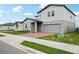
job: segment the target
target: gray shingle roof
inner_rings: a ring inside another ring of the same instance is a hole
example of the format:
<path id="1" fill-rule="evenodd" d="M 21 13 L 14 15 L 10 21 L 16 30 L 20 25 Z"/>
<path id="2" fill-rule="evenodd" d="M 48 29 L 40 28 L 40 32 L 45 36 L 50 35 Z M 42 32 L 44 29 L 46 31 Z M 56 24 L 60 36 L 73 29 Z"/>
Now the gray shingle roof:
<path id="1" fill-rule="evenodd" d="M 22 23 L 27 20 L 31 20 L 37 22 L 43 22 L 37 19 L 27 18 L 22 22 Z"/>

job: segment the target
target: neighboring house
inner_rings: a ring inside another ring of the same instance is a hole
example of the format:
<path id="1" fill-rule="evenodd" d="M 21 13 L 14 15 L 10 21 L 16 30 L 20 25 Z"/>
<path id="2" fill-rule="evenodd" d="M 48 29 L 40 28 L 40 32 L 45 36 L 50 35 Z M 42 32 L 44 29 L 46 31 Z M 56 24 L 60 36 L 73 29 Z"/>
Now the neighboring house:
<path id="1" fill-rule="evenodd" d="M 15 24 L 13 23 L 7 23 L 5 24 L 1 24 L 0 26 L 0 30 L 13 30 L 13 27 L 11 27 Z"/>
<path id="2" fill-rule="evenodd" d="M 61 4 L 57 5 L 59 4 L 51 4 L 47 6 L 38 12 L 38 17 L 36 19 L 32 19 L 28 18 L 23 21 L 23 24 L 26 24 L 22 26 L 24 26 L 24 30 L 28 30 L 32 32 L 57 32 L 57 33 L 61 32 L 65 33 L 66 32 L 74 31 L 75 29 L 75 16 L 77 16 L 64 5 L 59 5 Z M 39 21 L 40 19 L 40 23 Z"/>
<path id="3" fill-rule="evenodd" d="M 23 31 L 23 29 L 22 22 L 18 21 L 16 22 L 14 22 L 16 23 L 12 26 L 15 31 Z"/>

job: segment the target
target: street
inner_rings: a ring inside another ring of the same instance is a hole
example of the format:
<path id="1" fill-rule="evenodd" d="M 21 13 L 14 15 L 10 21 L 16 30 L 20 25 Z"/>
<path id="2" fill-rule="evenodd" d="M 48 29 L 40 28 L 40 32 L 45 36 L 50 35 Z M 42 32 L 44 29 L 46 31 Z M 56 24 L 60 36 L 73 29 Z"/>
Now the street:
<path id="1" fill-rule="evenodd" d="M 27 53 L 23 51 L 12 46 L 8 44 L 1 41 L 0 42 L 0 54 L 27 54 Z"/>

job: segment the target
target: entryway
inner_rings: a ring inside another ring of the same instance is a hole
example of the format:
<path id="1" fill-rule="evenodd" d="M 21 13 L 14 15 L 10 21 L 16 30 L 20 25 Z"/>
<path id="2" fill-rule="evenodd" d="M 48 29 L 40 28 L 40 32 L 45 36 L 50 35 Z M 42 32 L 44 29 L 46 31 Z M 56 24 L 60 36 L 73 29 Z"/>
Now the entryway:
<path id="1" fill-rule="evenodd" d="M 35 22 L 32 22 L 31 25 L 31 32 L 35 33 L 36 32 L 41 32 L 41 24 L 43 23 L 39 22 L 36 22 L 36 25 Z"/>

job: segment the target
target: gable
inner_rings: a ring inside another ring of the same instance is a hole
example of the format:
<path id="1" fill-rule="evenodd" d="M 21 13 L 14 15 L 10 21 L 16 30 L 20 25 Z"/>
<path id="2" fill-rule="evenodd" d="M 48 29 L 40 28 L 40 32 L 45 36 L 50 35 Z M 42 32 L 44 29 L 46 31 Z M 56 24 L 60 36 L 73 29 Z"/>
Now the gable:
<path id="1" fill-rule="evenodd" d="M 60 7 L 59 6 L 62 7 L 63 7 L 67 10 L 72 14 L 75 16 L 77 16 L 75 14 L 64 5 L 58 4 L 50 4 L 48 5 L 44 8 L 37 12 L 38 14 L 45 10 L 49 7 L 51 6 L 55 6 L 58 7 L 56 6 Z"/>

